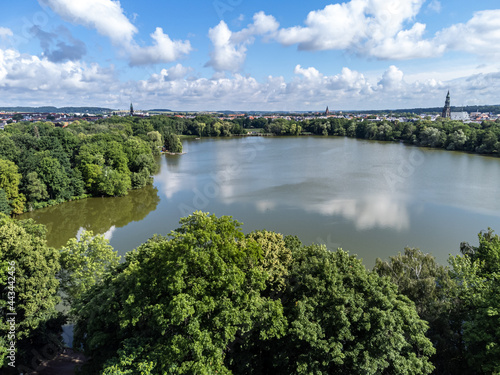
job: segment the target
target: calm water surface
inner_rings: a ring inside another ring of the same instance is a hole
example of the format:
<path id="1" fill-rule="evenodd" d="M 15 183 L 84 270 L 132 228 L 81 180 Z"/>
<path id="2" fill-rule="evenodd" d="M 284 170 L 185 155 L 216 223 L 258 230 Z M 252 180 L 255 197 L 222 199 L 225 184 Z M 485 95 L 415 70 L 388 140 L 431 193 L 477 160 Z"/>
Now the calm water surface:
<path id="1" fill-rule="evenodd" d="M 436 256 L 439 263 L 446 264 L 448 254 L 458 254 L 461 240 L 477 244 L 477 233 L 490 227 L 500 233 L 500 159 L 455 152 L 417 148 L 395 143 L 383 143 L 342 138 L 318 137 L 278 138 L 244 137 L 242 138 L 190 140 L 184 142 L 185 155 L 160 157 L 161 169 L 154 181 L 154 185 L 120 198 L 95 198 L 72 202 L 22 215 L 22 219 L 31 217 L 47 226 L 49 245 L 59 247 L 85 229 L 104 234 L 121 254 L 133 249 L 156 233 L 165 234 L 178 227 L 179 218 L 197 210 L 208 211 L 217 215 L 230 215 L 244 224 L 243 230 L 267 229 L 286 234 L 296 234 L 305 244 L 324 243 L 331 249 L 339 247 L 358 255 L 370 269 L 377 257 L 386 258 L 403 250 L 405 246 L 417 247 Z"/>

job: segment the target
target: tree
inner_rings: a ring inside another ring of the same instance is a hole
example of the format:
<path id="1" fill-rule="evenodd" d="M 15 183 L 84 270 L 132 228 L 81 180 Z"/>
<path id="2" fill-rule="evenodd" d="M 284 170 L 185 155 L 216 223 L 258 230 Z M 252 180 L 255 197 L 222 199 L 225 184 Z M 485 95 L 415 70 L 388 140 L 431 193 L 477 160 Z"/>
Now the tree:
<path id="1" fill-rule="evenodd" d="M 37 170 L 40 180 L 45 184 L 50 199 L 56 199 L 60 198 L 65 200 L 71 197 L 71 193 L 68 188 L 70 182 L 65 170 L 61 166 L 57 159 L 50 157 L 43 157 L 37 165 Z"/>
<path id="2" fill-rule="evenodd" d="M 99 194 L 99 184 L 101 180 L 103 172 L 102 166 L 95 164 L 82 164 L 80 168 L 84 183 L 85 183 L 85 187 L 90 193 L 95 194 Z"/>
<path id="3" fill-rule="evenodd" d="M 314 245 L 300 248 L 294 252 L 288 287 L 283 300 L 285 314 L 290 324 L 286 335 L 275 343 L 274 368 L 267 373 L 290 374 L 378 374 L 382 373 L 413 374 L 428 374 L 434 369 L 428 359 L 434 352 L 431 342 L 424 335 L 428 325 L 418 317 L 413 304 L 408 298 L 398 293 L 394 284 L 372 272 L 367 272 L 360 260 L 339 249 L 335 252 L 330 252 L 323 246 Z"/>
<path id="4" fill-rule="evenodd" d="M 261 261 L 261 267 L 270 275 L 267 281 L 268 285 L 268 291 L 272 292 L 273 296 L 284 291 L 285 290 L 289 267 L 292 261 L 292 253 L 287 247 L 282 235 L 277 233 L 262 230 L 252 232 L 246 236 L 246 238 L 257 242 L 261 247 L 263 254 Z"/>
<path id="5" fill-rule="evenodd" d="M 458 284 L 451 278 L 448 268 L 437 264 L 434 257 L 429 254 L 425 254 L 418 249 L 412 248 L 405 248 L 404 253 L 393 257 L 388 262 L 377 259 L 374 269 L 379 275 L 389 277 L 398 288 L 398 292 L 408 297 L 415 305 L 420 318 L 428 322 L 430 327 L 426 334 L 436 349 L 436 355 L 431 359 L 436 368 L 436 373 L 445 374 L 468 373 L 468 368 L 465 358 L 465 348 L 461 333 L 463 317 L 463 305 L 457 297 Z"/>
<path id="6" fill-rule="evenodd" d="M 151 183 L 153 179 L 150 175 L 149 171 L 146 169 L 142 169 L 140 172 L 136 172 L 132 173 L 131 178 L 131 187 L 134 189 L 139 189 Z"/>
<path id="7" fill-rule="evenodd" d="M 70 182 L 70 189 L 73 193 L 74 196 L 80 196 L 84 193 L 85 189 L 85 185 L 81 171 L 76 168 L 71 171 Z"/>
<path id="8" fill-rule="evenodd" d="M 22 177 L 20 173 L 18 173 L 18 168 L 13 162 L 6 160 L 0 159 L 0 189 L 4 190 L 9 203 L 12 207 L 13 213 L 18 214 L 22 214 L 24 207 L 25 198 L 23 194 L 19 193 L 19 185 Z"/>
<path id="9" fill-rule="evenodd" d="M 46 185 L 38 177 L 37 172 L 30 172 L 25 176 L 25 180 L 23 184 L 24 188 L 24 193 L 27 198 L 28 202 L 37 202 L 45 200 L 49 198 Z"/>
<path id="10" fill-rule="evenodd" d="M 35 363 L 35 368 L 38 363 L 36 359 L 32 361 L 34 355 L 38 355 L 41 348 L 45 348 L 46 353 L 55 351 L 60 344 L 59 335 L 61 320 L 55 308 L 59 300 L 57 294 L 58 282 L 56 278 L 56 273 L 59 268 L 59 255 L 57 251 L 47 246 L 45 236 L 47 231 L 43 225 L 35 224 L 34 220 L 17 221 L 0 214 L 0 264 L 9 263 L 9 284 L 12 288 L 2 287 L 0 291 L 0 310 L 2 317 L 6 317 L 6 313 L 11 311 L 10 306 L 16 314 L 15 318 L 16 334 L 15 338 L 17 351 L 16 364 L 22 366 L 18 371 L 23 372 L 26 365 Z M 10 328 L 5 318 L 0 323 L 0 337 L 5 338 Z M 5 348 L 1 347 L 0 351 L 4 352 Z"/>
<path id="11" fill-rule="evenodd" d="M 148 132 L 147 135 L 150 141 L 151 147 L 154 155 L 159 155 L 161 150 L 161 148 L 164 143 L 163 138 L 160 132 L 156 131 L 151 131 L 153 132 Z"/>
<path id="12" fill-rule="evenodd" d="M 433 127 L 426 127 L 420 132 L 419 139 L 419 146 L 438 147 L 442 147 L 446 140 L 446 134 L 438 129 Z"/>
<path id="13" fill-rule="evenodd" d="M 98 193 L 109 196 L 122 196 L 127 194 L 127 192 L 131 187 L 131 179 L 129 174 L 120 172 L 111 168 L 105 167 L 103 170 L 98 186 Z"/>
<path id="14" fill-rule="evenodd" d="M 479 233 L 479 246 L 475 247 L 463 242 L 461 246 L 462 255 L 458 255 L 449 259 L 453 268 L 452 273 L 460 286 L 460 297 L 465 305 L 466 312 L 463 322 L 463 335 L 467 350 L 466 354 L 470 367 L 484 374 L 500 374 L 500 243 L 500 237 L 489 228 L 487 232 Z"/>
<path id="15" fill-rule="evenodd" d="M 124 150 L 127 156 L 129 163 L 129 167 L 130 171 L 134 172 L 138 172 L 136 161 L 139 156 L 143 154 L 147 155 L 151 155 L 151 148 L 146 142 L 139 138 L 135 137 L 131 137 L 126 140 L 124 146 Z"/>
<path id="16" fill-rule="evenodd" d="M 206 124 L 204 122 L 200 122 L 196 121 L 194 123 L 194 127 L 197 134 L 201 137 L 203 134 L 206 127 Z"/>
<path id="17" fill-rule="evenodd" d="M 0 213 L 2 213 L 6 215 L 10 215 L 12 211 L 12 207 L 10 205 L 6 194 L 4 190 L 2 189 L 0 189 Z"/>
<path id="18" fill-rule="evenodd" d="M 168 134 L 165 138 L 165 147 L 169 152 L 176 153 L 182 153 L 182 143 L 177 135 L 172 134 Z"/>
<path id="19" fill-rule="evenodd" d="M 65 300 L 71 305 L 86 292 L 94 286 L 102 281 L 106 273 L 118 265 L 120 258 L 110 245 L 108 240 L 101 235 L 94 236 L 92 231 L 83 231 L 79 239 L 73 238 L 68 241 L 66 245 L 60 251 L 61 255 L 60 259 L 61 269 L 58 276 L 61 281 L 61 291 L 63 292 Z"/>
<path id="20" fill-rule="evenodd" d="M 449 136 L 449 140 L 450 142 L 448 146 L 447 145 L 447 150 L 462 150 L 467 140 L 467 136 L 464 133 L 462 129 L 459 129 Z"/>
<path id="21" fill-rule="evenodd" d="M 156 173 L 158 170 L 158 165 L 151 154 L 139 154 L 135 159 L 133 163 L 132 164 L 132 168 L 131 170 L 135 172 L 140 172 L 144 170 L 147 171 L 148 175 Z"/>
<path id="22" fill-rule="evenodd" d="M 0 136 L 0 159 L 3 159 L 13 161 L 17 161 L 17 159 L 19 155 L 19 151 L 14 142 L 10 137 L 6 136 Z"/>
<path id="23" fill-rule="evenodd" d="M 127 174 L 130 172 L 128 166 L 129 161 L 126 154 L 123 149 L 121 144 L 115 141 L 111 141 L 106 143 L 106 148 L 104 152 L 106 163 L 109 166 L 121 173 Z M 148 150 L 148 154 L 150 155 L 152 151 Z"/>
<path id="24" fill-rule="evenodd" d="M 284 320 L 280 303 L 260 295 L 268 275 L 258 266 L 262 255 L 260 247 L 255 241 L 247 239 L 239 228 L 240 224 L 229 217 L 218 218 L 197 211 L 191 216 L 181 219 L 181 227 L 167 238 L 155 236 L 127 257 L 126 262 L 83 297 L 76 311 L 78 318 L 75 328 L 75 345 L 81 345 L 90 357 L 88 372 L 93 373 L 103 370 L 104 374 L 142 373 L 146 374 L 183 373 L 229 373 L 225 360 L 232 350 L 235 340 L 242 339 L 253 329 L 258 329 L 262 338 L 278 336 L 284 329 Z"/>

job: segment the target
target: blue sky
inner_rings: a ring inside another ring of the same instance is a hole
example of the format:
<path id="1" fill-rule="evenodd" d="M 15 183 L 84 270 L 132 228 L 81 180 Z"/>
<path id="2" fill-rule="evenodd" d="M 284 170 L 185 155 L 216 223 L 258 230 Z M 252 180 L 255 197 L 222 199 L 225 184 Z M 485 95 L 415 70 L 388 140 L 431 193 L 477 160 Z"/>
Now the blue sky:
<path id="1" fill-rule="evenodd" d="M 175 110 L 323 110 L 327 105 L 334 110 L 388 109 L 442 106 L 447 90 L 451 91 L 452 105 L 500 104 L 500 4 L 492 0 L 477 2 L 462 0 L 398 0 L 304 1 L 218 0 L 193 1 L 145 0 L 20 0 L 4 6 L 0 20 L 0 106 L 31 105 L 127 107 L 133 101 L 135 109 L 167 108 Z"/>

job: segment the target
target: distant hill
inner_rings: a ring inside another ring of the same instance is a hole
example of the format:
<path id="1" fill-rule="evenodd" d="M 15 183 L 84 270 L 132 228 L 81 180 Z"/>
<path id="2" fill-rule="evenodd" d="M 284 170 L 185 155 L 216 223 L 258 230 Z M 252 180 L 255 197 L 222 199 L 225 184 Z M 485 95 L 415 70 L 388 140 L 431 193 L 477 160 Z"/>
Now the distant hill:
<path id="1" fill-rule="evenodd" d="M 98 107 L 63 107 L 59 108 L 51 106 L 45 106 L 41 107 L 0 107 L 0 111 L 12 112 L 33 113 L 88 113 L 97 114 L 108 113 L 113 111 L 113 109 Z"/>
<path id="2" fill-rule="evenodd" d="M 172 110 L 168 109 L 152 109 L 148 110 L 148 112 L 173 112 Z"/>

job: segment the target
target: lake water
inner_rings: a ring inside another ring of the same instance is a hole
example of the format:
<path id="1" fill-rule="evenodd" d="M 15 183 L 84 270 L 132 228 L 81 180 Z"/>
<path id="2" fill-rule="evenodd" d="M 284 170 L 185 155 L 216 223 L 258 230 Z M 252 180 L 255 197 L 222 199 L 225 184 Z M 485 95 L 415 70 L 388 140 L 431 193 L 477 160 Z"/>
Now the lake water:
<path id="1" fill-rule="evenodd" d="M 121 255 L 144 242 L 155 233 L 165 234 L 178 227 L 179 218 L 197 210 L 207 211 L 218 215 L 230 215 L 244 224 L 243 231 L 265 229 L 299 236 L 303 243 L 325 243 L 331 250 L 340 247 L 362 258 L 365 265 L 371 269 L 377 257 L 384 259 L 403 251 L 405 246 L 416 247 L 433 254 L 441 264 L 446 264 L 449 254 L 458 254 L 462 240 L 477 245 L 477 233 L 490 227 L 500 233 L 500 159 L 463 153 L 417 148 L 400 144 L 331 137 L 241 137 L 225 139 L 186 140 L 183 144 L 186 154 L 174 156 L 165 155 L 160 158 L 161 169 L 154 181 L 154 185 L 119 198 L 94 198 L 67 203 L 26 214 L 19 218 L 32 218 L 48 227 L 49 246 L 60 247 L 85 229 L 104 234 Z"/>

